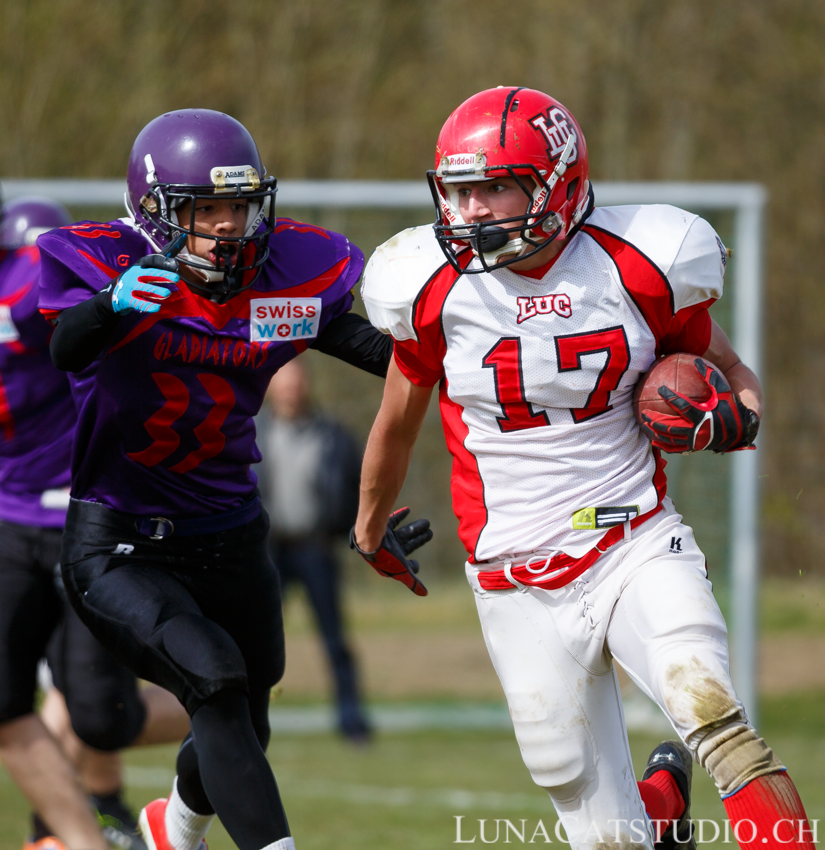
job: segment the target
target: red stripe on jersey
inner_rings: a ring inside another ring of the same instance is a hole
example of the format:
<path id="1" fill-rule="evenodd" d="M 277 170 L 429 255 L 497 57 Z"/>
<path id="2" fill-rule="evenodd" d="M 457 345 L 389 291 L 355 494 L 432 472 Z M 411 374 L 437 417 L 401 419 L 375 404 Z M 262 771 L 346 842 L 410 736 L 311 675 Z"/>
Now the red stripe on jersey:
<path id="1" fill-rule="evenodd" d="M 419 386 L 432 387 L 444 376 L 443 360 L 446 353 L 446 342 L 443 331 L 442 312 L 447 297 L 460 275 L 449 263 L 445 263 L 432 276 L 422 288 L 412 306 L 412 317 L 416 340 L 394 341 L 394 357 L 399 368 L 408 380 Z M 475 256 L 468 250 L 458 259 L 464 268 Z"/>
<path id="2" fill-rule="evenodd" d="M 62 311 L 50 309 L 40 308 L 39 311 L 43 316 L 46 320 L 55 325 L 57 319 Z"/>
<path id="3" fill-rule="evenodd" d="M 712 321 L 707 309 L 715 302 L 714 298 L 681 310 L 677 314 L 678 322 L 674 321 L 671 332 L 660 343 L 660 353 L 665 354 L 685 352 L 701 356 L 706 353 L 710 344 L 712 328 Z M 683 320 L 685 313 L 688 317 Z"/>
<path id="4" fill-rule="evenodd" d="M 39 248 L 35 245 L 31 245 L 29 246 L 24 246 L 16 250 L 18 255 L 22 254 L 26 256 L 31 263 L 38 263 L 40 255 Z"/>
<path id="5" fill-rule="evenodd" d="M 537 280 L 541 280 L 546 275 L 559 259 L 563 252 L 561 251 L 543 265 L 534 269 L 524 270 L 518 270 L 510 266 L 510 270 L 522 276 Z"/>
<path id="6" fill-rule="evenodd" d="M 602 247 L 614 262 L 622 284 L 644 317 L 656 340 L 657 354 L 686 351 L 703 355 L 709 345 L 711 321 L 706 309 L 715 301 L 715 298 L 675 311 L 673 292 L 667 278 L 655 264 L 635 246 L 610 232 L 588 223 L 581 229 Z M 688 329 L 689 320 L 695 316 L 695 320 Z"/>
<path id="7" fill-rule="evenodd" d="M 262 292 L 257 293 L 258 297 L 312 297 L 325 290 L 341 276 L 350 262 L 350 257 L 346 257 L 328 270 L 317 277 L 305 283 L 286 289 L 264 293 Z"/>
<path id="8" fill-rule="evenodd" d="M 674 314 L 673 292 L 667 279 L 653 262 L 634 246 L 606 230 L 590 225 L 586 225 L 581 229 L 597 242 L 611 258 L 616 266 L 622 284 L 638 307 L 654 335 L 658 344 L 667 333 Z"/>
<path id="9" fill-rule="evenodd" d="M 74 224 L 61 227 L 60 229 L 65 229 L 78 236 L 88 239 L 96 239 L 103 236 L 115 239 L 121 238 L 121 233 L 114 229 L 113 225 L 106 223 L 95 223 L 86 224 Z"/>
<path id="10" fill-rule="evenodd" d="M 7 441 L 14 437 L 15 429 L 15 423 L 1 375 L 0 376 L 0 432 Z"/>
<path id="11" fill-rule="evenodd" d="M 34 284 L 34 281 L 29 281 L 28 283 L 16 290 L 11 294 L 0 299 L 0 305 L 11 307 L 16 306 L 31 290 Z"/>
<path id="12" fill-rule="evenodd" d="M 466 448 L 465 443 L 469 430 L 462 417 L 464 408 L 449 398 L 445 379 L 439 389 L 439 402 L 443 426 L 448 449 L 453 457 L 451 481 L 451 489 L 454 511 L 459 520 L 458 534 L 470 557 L 470 562 L 475 562 L 475 551 L 480 536 L 489 519 L 484 498 L 484 487 L 476 457 Z"/>
<path id="13" fill-rule="evenodd" d="M 77 249 L 78 253 L 111 278 L 117 277 L 120 273 L 119 272 L 81 249 Z M 107 233 L 102 235 L 112 236 Z M 85 236 L 87 234 L 79 234 Z"/>
<path id="14" fill-rule="evenodd" d="M 184 313 L 174 306 L 175 302 L 171 297 L 162 303 L 159 313 L 161 317 L 182 315 L 195 317 L 199 316 L 207 320 L 217 330 L 223 329 L 230 319 L 234 318 L 246 308 L 247 314 L 243 317 L 248 319 L 248 309 L 250 298 L 261 295 L 249 289 L 243 291 L 232 297 L 224 304 L 218 304 L 192 290 L 181 280 L 178 290 L 189 308 Z M 164 311 L 164 306 L 168 303 L 169 307 Z"/>
<path id="15" fill-rule="evenodd" d="M 331 238 L 330 233 L 326 229 L 308 224 L 287 219 L 279 219 L 277 224 L 273 231 L 273 235 L 286 230 L 294 230 L 303 233 L 311 232 L 321 236 L 329 240 Z"/>
<path id="16" fill-rule="evenodd" d="M 662 456 L 661 452 L 657 447 L 652 447 L 653 456 L 656 464 L 652 482 L 657 493 L 657 500 L 660 505 L 667 493 L 667 479 L 665 469 L 667 462 Z"/>

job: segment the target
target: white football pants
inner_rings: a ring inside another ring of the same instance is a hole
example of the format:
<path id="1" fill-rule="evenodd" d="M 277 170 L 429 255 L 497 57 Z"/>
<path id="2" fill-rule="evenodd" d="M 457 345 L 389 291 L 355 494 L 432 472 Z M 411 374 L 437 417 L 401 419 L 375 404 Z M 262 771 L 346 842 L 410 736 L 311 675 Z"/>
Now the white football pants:
<path id="1" fill-rule="evenodd" d="M 502 564 L 467 565 L 467 575 L 474 592 L 487 648 L 505 693 L 521 753 L 534 781 L 548 791 L 573 848 L 604 848 L 604 843 L 653 847 L 651 835 L 633 771 L 617 678 L 611 659 L 616 658 L 642 690 L 658 704 L 694 755 L 705 732 L 725 718 L 745 717 L 730 681 L 726 626 L 706 575 L 705 559 L 688 527 L 666 498 L 664 510 L 632 532 L 631 537 L 610 548 L 583 576 L 557 591 L 523 587 L 505 591 L 484 591 L 477 581 L 478 570 L 501 568 Z"/>

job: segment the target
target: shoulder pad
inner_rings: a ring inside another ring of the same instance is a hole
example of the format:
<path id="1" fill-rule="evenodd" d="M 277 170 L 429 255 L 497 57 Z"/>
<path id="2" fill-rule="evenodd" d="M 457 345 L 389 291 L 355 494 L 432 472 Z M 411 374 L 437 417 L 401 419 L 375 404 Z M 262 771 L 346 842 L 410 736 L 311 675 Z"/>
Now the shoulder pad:
<path id="1" fill-rule="evenodd" d="M 596 209 L 587 223 L 608 231 L 634 246 L 657 266 L 667 279 L 672 291 L 674 311 L 721 298 L 727 255 L 725 247 L 709 223 L 697 215 L 669 205 L 640 205 Z"/>
<path id="2" fill-rule="evenodd" d="M 663 274 L 667 276 L 682 243 L 691 225 L 699 216 L 669 205 L 654 205 L 653 204 L 596 208 L 586 223 L 606 230 L 633 245 L 659 267 Z"/>
<path id="3" fill-rule="evenodd" d="M 412 313 L 417 296 L 437 271 L 445 265 L 447 261 L 435 237 L 431 225 L 424 225 L 403 230 L 377 248 L 367 264 L 363 278 L 361 292 L 370 321 L 375 327 L 399 341 L 416 339 Z"/>
<path id="4" fill-rule="evenodd" d="M 38 237 L 37 244 L 41 255 L 40 309 L 59 311 L 74 306 L 107 287 L 114 278 L 153 250 L 142 234 L 127 223 L 116 221 L 105 223 L 85 221 L 50 231 Z"/>
<path id="5" fill-rule="evenodd" d="M 82 279 L 93 285 L 105 284 L 153 250 L 146 238 L 142 233 L 123 220 L 117 220 L 107 223 L 84 221 L 52 230 L 38 237 L 37 245 L 42 255 L 48 256 L 50 260 L 66 266 Z"/>
<path id="6" fill-rule="evenodd" d="M 269 241 L 269 255 L 253 288 L 256 292 L 263 293 L 298 296 L 312 296 L 324 293 L 330 302 L 344 296 L 357 284 L 363 270 L 364 260 L 361 250 L 343 235 L 311 224 L 279 218 Z"/>

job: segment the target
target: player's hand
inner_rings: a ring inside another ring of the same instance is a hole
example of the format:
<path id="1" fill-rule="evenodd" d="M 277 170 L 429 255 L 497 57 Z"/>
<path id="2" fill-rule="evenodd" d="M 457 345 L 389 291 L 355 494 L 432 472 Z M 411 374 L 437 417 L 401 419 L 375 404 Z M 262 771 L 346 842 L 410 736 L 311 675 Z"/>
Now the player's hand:
<path id="1" fill-rule="evenodd" d="M 672 416 L 648 411 L 642 413 L 643 429 L 653 444 L 664 452 L 673 453 L 708 450 L 719 453 L 752 448 L 759 428 L 759 418 L 756 413 L 744 405 L 728 384 L 721 372 L 712 369 L 700 358 L 696 358 L 695 367 L 711 391 L 711 398 L 705 402 L 692 401 L 666 386 L 659 387 L 658 392 L 677 415 Z"/>
<path id="2" fill-rule="evenodd" d="M 160 308 L 160 303 L 171 294 L 171 290 L 162 284 L 177 283 L 180 279 L 179 275 L 167 270 L 152 268 L 148 270 L 136 264 L 124 272 L 117 278 L 112 290 L 112 307 L 117 315 L 132 310 L 147 313 L 157 312 Z"/>
<path id="3" fill-rule="evenodd" d="M 410 508 L 403 508 L 392 513 L 389 519 L 386 532 L 378 548 L 373 552 L 366 552 L 359 547 L 355 539 L 354 526 L 350 533 L 350 547 L 354 549 L 381 575 L 400 581 L 418 596 L 426 596 L 429 592 L 416 576 L 419 570 L 418 561 L 405 557 L 432 539 L 433 534 L 428 519 L 420 519 L 406 525 L 398 527 L 410 512 Z"/>

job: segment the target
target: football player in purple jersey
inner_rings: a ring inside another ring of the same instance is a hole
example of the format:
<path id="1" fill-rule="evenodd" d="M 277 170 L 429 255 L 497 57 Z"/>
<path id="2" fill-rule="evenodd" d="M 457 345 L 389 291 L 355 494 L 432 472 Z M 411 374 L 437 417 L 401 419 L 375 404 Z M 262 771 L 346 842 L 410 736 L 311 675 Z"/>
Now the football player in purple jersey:
<path id="1" fill-rule="evenodd" d="M 77 770 L 97 812 L 106 819 L 106 837 L 115 844 L 142 847 L 133 821 L 121 798 L 121 767 L 117 750 L 138 743 L 164 743 L 179 737 L 187 717 L 171 694 L 154 686 L 139 693 L 134 675 L 115 661 L 67 606 L 56 582 L 62 531 L 69 500 L 71 442 L 76 416 L 68 378 L 53 366 L 48 350 L 52 329 L 38 311 L 39 252 L 33 241 L 45 231 L 71 223 L 67 210 L 48 198 L 23 197 L 6 204 L 0 219 L 0 422 L 0 712 L 0 753 L 37 812 L 30 846 L 51 840 L 55 831 L 71 846 L 77 846 L 80 828 L 100 839 L 85 796 L 77 794 L 76 778 L 66 779 L 67 767 L 40 723 L 41 719 Z M 37 662 L 45 653 L 56 685 L 48 691 L 39 719 L 33 712 Z"/>
<path id="2" fill-rule="evenodd" d="M 48 344 L 52 330 L 37 310 L 39 264 L 38 249 L 26 241 L 26 233 L 69 223 L 67 211 L 48 200 L 21 200 L 0 208 L 0 759 L 24 795 L 69 848 L 80 850 L 105 850 L 107 844 L 97 824 L 73 766 L 34 710 L 37 666 L 62 615 L 62 605 L 54 582 L 54 570 L 59 560 L 62 528 L 68 500 L 69 466 L 75 411 L 67 378 L 51 365 Z"/>
<path id="3" fill-rule="evenodd" d="M 72 495 L 64 537 L 62 569 L 69 600 L 94 634 L 137 675 L 171 690 L 189 711 L 192 731 L 179 750 L 176 779 L 169 799 L 153 801 L 141 814 L 141 827 L 151 850 L 198 850 L 216 812 L 240 850 L 284 850 L 294 847 L 275 779 L 267 761 L 269 692 L 284 672 L 284 642 L 278 578 L 267 551 L 268 518 L 262 510 L 249 464 L 260 461 L 253 422 L 273 372 L 310 345 L 383 377 L 393 344 L 351 310 L 351 290 L 362 274 L 363 254 L 342 235 L 274 215 L 276 180 L 266 174 L 251 134 L 234 118 L 209 110 L 188 109 L 164 114 L 149 123 L 135 140 L 128 167 L 127 218 L 107 223 L 83 223 L 42 236 L 41 310 L 57 323 L 50 347 L 55 365 L 68 371 L 79 413 L 72 458 Z M 393 539 L 407 553 L 430 538 L 426 520 L 394 531 Z"/>

